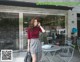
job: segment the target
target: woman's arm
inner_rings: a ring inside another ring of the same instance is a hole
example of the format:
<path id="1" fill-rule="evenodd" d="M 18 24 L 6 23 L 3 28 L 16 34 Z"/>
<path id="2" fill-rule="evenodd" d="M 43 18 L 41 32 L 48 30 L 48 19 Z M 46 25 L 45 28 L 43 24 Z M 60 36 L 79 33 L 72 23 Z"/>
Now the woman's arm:
<path id="1" fill-rule="evenodd" d="M 27 48 L 29 52 L 30 50 L 30 39 L 28 39 L 28 45 Z"/>
<path id="2" fill-rule="evenodd" d="M 43 33 L 45 32 L 44 28 L 41 26 L 39 26 Z"/>
<path id="3" fill-rule="evenodd" d="M 27 37 L 28 41 L 27 50 L 30 51 L 30 29 L 28 27 L 27 32 Z"/>
<path id="4" fill-rule="evenodd" d="M 38 25 L 43 33 L 45 32 L 44 28 L 42 27 L 40 23 Z"/>

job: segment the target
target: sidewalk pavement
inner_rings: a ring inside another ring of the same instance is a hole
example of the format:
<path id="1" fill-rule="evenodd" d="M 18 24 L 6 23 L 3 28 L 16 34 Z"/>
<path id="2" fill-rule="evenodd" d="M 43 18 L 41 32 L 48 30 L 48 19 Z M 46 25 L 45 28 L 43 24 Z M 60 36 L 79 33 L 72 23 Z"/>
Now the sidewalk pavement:
<path id="1" fill-rule="evenodd" d="M 8 62 L 24 62 L 24 57 L 26 56 L 26 52 L 16 52 L 14 53 L 13 54 L 13 61 L 7 61 Z M 80 62 L 80 53 L 76 50 L 75 49 L 74 55 L 71 61 L 72 62 Z M 43 57 L 46 61 L 44 62 L 50 62 L 46 59 L 45 58 L 45 57 Z M 4 61 L 1 61 L 1 59 L 0 57 L 0 62 L 2 62 Z M 54 59 L 52 62 L 54 61 L 55 62 Z M 4 62 L 7 62 L 5 60 Z M 1 56 L 1 53 L 0 55 Z"/>
<path id="2" fill-rule="evenodd" d="M 80 54 L 77 49 L 76 51 L 75 49 L 74 54 L 74 55 L 71 61 L 72 62 L 80 62 Z"/>
<path id="3" fill-rule="evenodd" d="M 24 62 L 24 57 L 26 56 L 26 52 L 15 52 L 17 53 L 13 53 L 13 61 L 6 61 L 9 62 Z M 7 62 L 5 61 L 1 61 L 1 57 L 0 58 L 0 62 Z M 1 56 L 1 53 L 0 55 Z"/>

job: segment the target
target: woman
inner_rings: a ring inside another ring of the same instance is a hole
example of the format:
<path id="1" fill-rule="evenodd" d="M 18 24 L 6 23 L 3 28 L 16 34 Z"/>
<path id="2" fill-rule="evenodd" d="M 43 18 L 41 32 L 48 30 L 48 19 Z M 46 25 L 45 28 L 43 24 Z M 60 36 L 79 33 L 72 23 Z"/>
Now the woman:
<path id="1" fill-rule="evenodd" d="M 41 27 L 39 20 L 41 19 L 37 18 L 33 18 L 30 22 L 29 26 L 27 32 L 28 30 L 27 34 L 28 32 L 28 51 L 30 51 L 32 56 L 32 62 L 39 62 L 41 58 L 42 52 L 41 43 L 39 39 L 39 33 L 41 32 L 45 32 L 45 31 L 42 26 Z"/>

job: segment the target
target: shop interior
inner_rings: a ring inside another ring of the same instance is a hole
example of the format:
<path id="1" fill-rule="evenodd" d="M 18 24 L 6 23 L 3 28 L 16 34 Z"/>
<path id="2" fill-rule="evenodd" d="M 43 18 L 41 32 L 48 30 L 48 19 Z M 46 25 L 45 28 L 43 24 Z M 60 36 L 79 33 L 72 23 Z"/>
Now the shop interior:
<path id="1" fill-rule="evenodd" d="M 23 46 L 23 49 L 27 49 L 27 34 L 26 30 L 28 27 L 30 20 L 34 17 L 39 17 L 40 18 L 40 22 L 42 26 L 43 26 L 46 31 L 45 33 L 40 33 L 40 39 L 42 43 L 47 44 L 53 44 L 60 45 L 64 45 L 65 41 L 65 16 L 63 15 L 52 15 L 38 14 L 29 14 L 23 13 L 23 19 L 21 21 L 23 22 L 20 22 L 19 13 L 12 13 L 4 12 L 0 12 L 0 50 L 3 49 L 8 49 L 19 50 L 20 46 L 21 45 L 19 44 L 24 44 L 22 45 L 21 46 Z M 22 31 L 19 30 L 22 29 Z"/>
<path id="2" fill-rule="evenodd" d="M 23 27 L 24 31 L 23 29 L 24 33 L 24 42 L 28 41 L 27 40 L 26 37 L 27 35 L 26 30 L 27 26 L 28 28 L 29 22 L 33 17 L 39 17 L 40 18 L 40 22 L 42 26 L 43 26 L 46 31 L 45 33 L 40 33 L 40 39 L 42 43 L 46 44 L 50 44 L 63 45 L 65 44 L 65 16 L 63 15 L 42 15 L 36 14 L 38 15 L 34 14 L 31 14 L 27 15 L 29 14 L 24 14 L 24 16 L 22 17 L 24 17 L 23 21 L 23 25 L 24 29 Z M 26 48 L 26 44 L 28 43 L 24 43 L 24 48 Z"/>

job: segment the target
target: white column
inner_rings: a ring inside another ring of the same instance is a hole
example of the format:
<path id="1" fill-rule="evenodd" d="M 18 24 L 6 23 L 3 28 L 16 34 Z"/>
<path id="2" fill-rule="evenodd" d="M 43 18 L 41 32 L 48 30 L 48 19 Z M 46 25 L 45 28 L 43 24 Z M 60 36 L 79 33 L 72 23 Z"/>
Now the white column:
<path id="1" fill-rule="evenodd" d="M 65 15 L 65 41 L 67 39 L 68 33 L 68 12 L 66 12 Z"/>
<path id="2" fill-rule="evenodd" d="M 70 9 L 68 12 L 68 37 L 71 38 L 71 33 L 72 23 L 71 25 L 72 17 L 72 11 Z"/>
<path id="3" fill-rule="evenodd" d="M 19 15 L 19 50 L 22 50 L 23 48 L 23 13 L 20 12 Z"/>
<path id="4" fill-rule="evenodd" d="M 73 19 L 74 23 L 72 23 L 72 28 L 77 28 L 77 13 L 76 12 L 72 12 L 72 17 L 73 15 L 72 21 Z M 75 33 L 75 36 L 77 36 L 77 33 Z"/>

